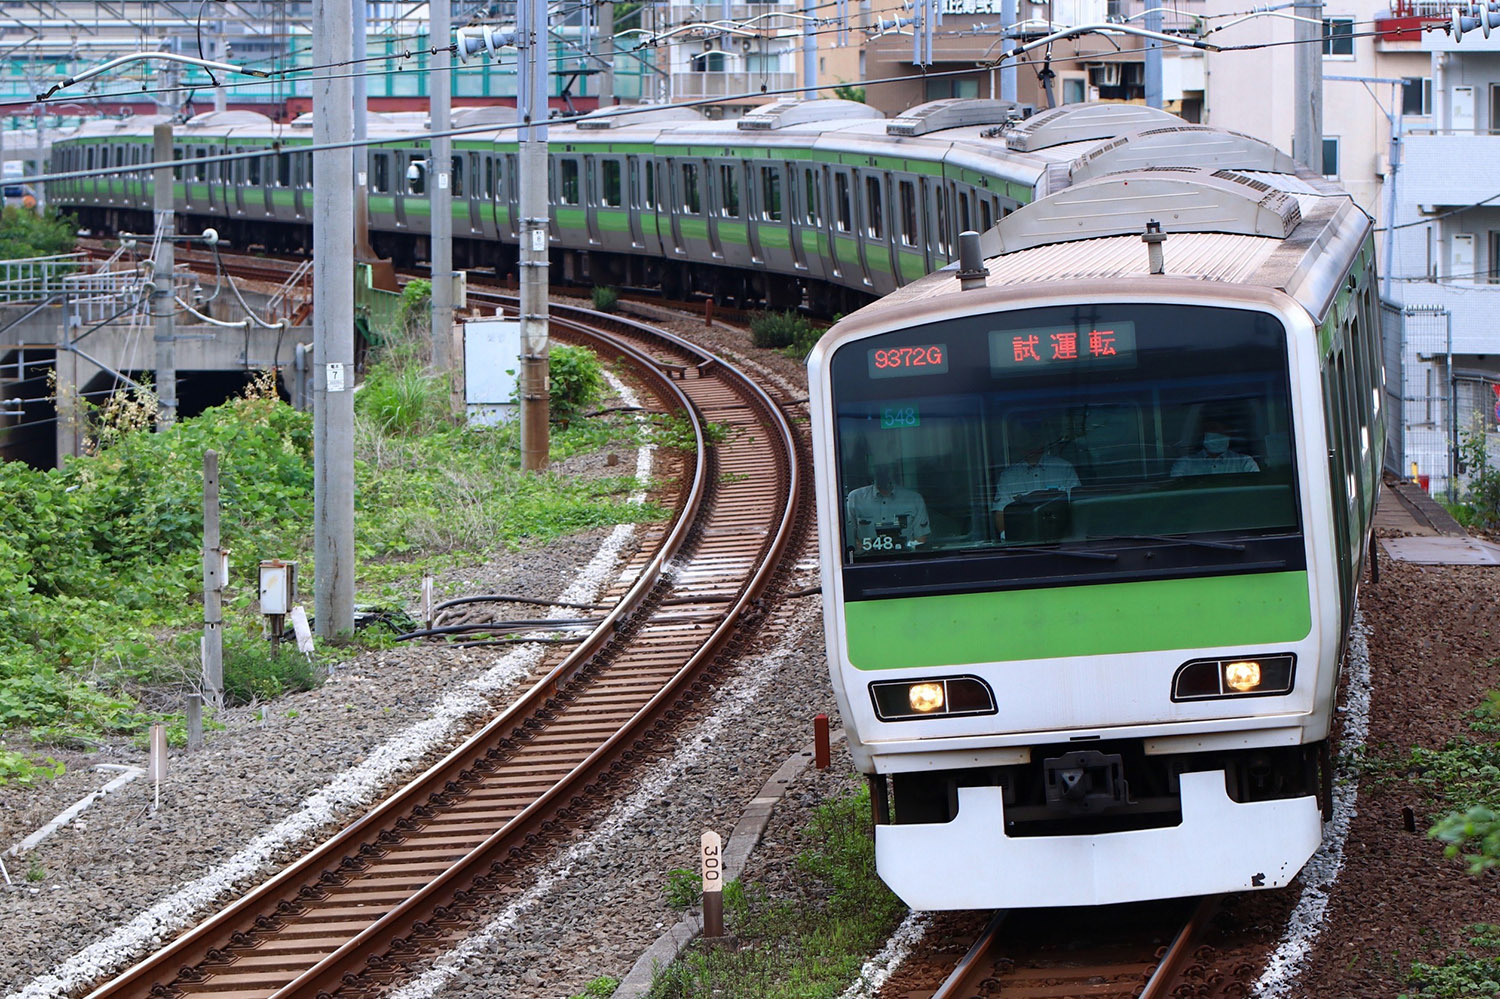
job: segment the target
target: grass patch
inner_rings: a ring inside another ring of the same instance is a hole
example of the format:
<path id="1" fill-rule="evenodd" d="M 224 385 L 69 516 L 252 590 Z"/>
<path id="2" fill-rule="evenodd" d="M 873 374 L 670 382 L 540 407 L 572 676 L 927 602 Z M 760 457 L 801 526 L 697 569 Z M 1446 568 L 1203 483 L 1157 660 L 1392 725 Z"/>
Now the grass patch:
<path id="1" fill-rule="evenodd" d="M 1493 924 L 1474 924 L 1465 928 L 1468 938 L 1468 947 L 1451 952 L 1441 964 L 1413 963 L 1407 979 L 1417 990 L 1402 994 L 1401 999 L 1467 999 L 1475 997 L 1500 995 L 1500 926 Z"/>
<path id="2" fill-rule="evenodd" d="M 721 947 L 695 947 L 657 975 L 649 995 L 654 999 L 830 999 L 841 993 L 854 981 L 867 958 L 881 946 L 906 913 L 903 905 L 876 876 L 868 792 L 864 790 L 821 806 L 806 832 L 808 840 L 820 845 L 799 855 L 797 865 L 802 874 L 795 897 L 778 898 L 761 888 L 731 882 L 724 890 L 725 925 L 733 944 Z"/>
<path id="3" fill-rule="evenodd" d="M 570 999 L 609 999 L 618 988 L 621 980 L 608 976 L 600 976 L 589 982 L 582 993 L 575 995 Z"/>

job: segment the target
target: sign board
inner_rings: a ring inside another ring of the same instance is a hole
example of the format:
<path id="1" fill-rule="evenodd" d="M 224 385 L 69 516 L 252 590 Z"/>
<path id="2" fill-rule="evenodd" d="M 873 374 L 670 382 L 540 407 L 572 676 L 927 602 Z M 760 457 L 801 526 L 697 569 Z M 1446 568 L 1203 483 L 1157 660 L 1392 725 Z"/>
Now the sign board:
<path id="1" fill-rule="evenodd" d="M 326 364 L 326 392 L 341 392 L 345 390 L 345 367 L 343 363 L 335 362 Z"/>
<path id="2" fill-rule="evenodd" d="M 517 320 L 486 318 L 469 320 L 463 323 L 465 396 L 469 424 L 474 425 L 491 425 L 515 419 L 519 411 L 518 405 L 521 344 L 521 323 Z"/>
<path id="3" fill-rule="evenodd" d="M 702 889 L 705 895 L 723 891 L 723 861 L 722 840 L 718 833 L 706 830 L 701 836 L 701 855 Z"/>

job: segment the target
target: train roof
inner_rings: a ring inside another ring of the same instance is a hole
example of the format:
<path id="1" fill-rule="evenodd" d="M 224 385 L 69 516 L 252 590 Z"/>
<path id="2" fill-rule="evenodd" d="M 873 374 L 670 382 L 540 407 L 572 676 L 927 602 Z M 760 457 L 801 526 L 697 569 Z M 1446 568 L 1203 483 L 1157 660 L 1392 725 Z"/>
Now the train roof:
<path id="1" fill-rule="evenodd" d="M 1139 290 L 1145 281 L 1211 282 L 1280 290 L 1299 303 L 1316 322 L 1323 321 L 1371 232 L 1372 221 L 1345 192 L 1305 171 L 1244 170 L 1212 166 L 1160 166 L 1109 173 L 1069 186 L 1009 215 L 981 238 L 986 288 L 971 292 L 976 310 L 1013 296 L 1014 288 L 1099 282 Z M 856 314 L 847 332 L 886 322 L 888 309 L 919 316 L 940 296 L 952 308 L 957 264 L 921 279 Z M 1163 235 L 1163 272 L 1152 275 L 1144 233 L 1155 222 Z M 1265 160 L 1265 150 L 1204 136 L 1222 149 L 1240 146 L 1248 163 Z M 1279 166 L 1291 170 L 1296 164 L 1272 157 Z"/>

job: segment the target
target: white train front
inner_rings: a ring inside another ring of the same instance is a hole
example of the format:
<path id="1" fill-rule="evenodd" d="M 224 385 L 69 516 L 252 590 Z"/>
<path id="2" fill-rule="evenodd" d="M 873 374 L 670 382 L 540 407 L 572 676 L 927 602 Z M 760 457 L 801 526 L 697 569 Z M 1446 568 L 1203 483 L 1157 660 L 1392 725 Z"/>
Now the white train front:
<path id="1" fill-rule="evenodd" d="M 1317 848 L 1330 795 L 1330 717 L 1375 502 L 1384 435 L 1371 221 L 1342 193 L 1255 141 L 1209 129 L 1156 129 L 1049 148 L 1076 157 L 1045 198 L 1010 215 L 984 237 L 983 266 L 947 267 L 835 325 L 809 359 L 828 658 L 854 761 L 872 779 L 879 873 L 915 909 L 1092 904 L 1273 887 L 1288 883 Z M 1011 145 L 1024 148 L 1090 112 L 1062 110 L 1017 125 Z"/>

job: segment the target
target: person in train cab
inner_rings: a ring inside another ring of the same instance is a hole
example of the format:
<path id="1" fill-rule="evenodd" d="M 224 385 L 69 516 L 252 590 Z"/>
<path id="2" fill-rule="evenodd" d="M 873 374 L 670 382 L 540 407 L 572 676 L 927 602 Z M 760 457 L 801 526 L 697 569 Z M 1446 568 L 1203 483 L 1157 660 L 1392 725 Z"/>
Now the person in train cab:
<path id="1" fill-rule="evenodd" d="M 1196 452 L 1179 458 L 1170 468 L 1170 475 L 1174 477 L 1259 472 L 1259 466 L 1253 457 L 1233 450 L 1229 447 L 1233 431 L 1232 425 L 1223 417 L 1210 417 L 1205 422 L 1201 445 Z"/>
<path id="2" fill-rule="evenodd" d="M 846 501 L 846 521 L 851 537 L 850 542 L 857 553 L 914 549 L 927 541 L 931 528 L 926 504 L 921 494 L 896 482 L 896 468 L 885 463 L 875 466 L 872 484 L 851 490 Z"/>
<path id="3" fill-rule="evenodd" d="M 1058 491 L 1069 493 L 1081 483 L 1071 462 L 1047 451 L 1052 441 L 1043 422 L 1028 421 L 1021 425 L 1019 432 L 1023 450 L 1021 460 L 1008 465 L 997 478 L 992 506 L 994 522 L 999 537 L 1005 538 L 1005 508 L 1019 498 L 1035 492 Z"/>

